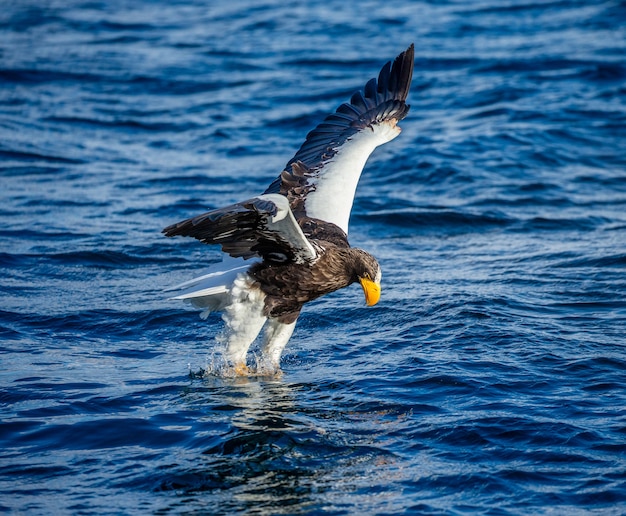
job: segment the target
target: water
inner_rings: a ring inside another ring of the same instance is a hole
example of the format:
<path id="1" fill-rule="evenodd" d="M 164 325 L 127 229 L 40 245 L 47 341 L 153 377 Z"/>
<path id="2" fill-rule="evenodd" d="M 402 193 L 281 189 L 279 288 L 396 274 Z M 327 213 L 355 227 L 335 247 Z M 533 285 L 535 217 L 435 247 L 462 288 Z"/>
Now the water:
<path id="1" fill-rule="evenodd" d="M 257 2 L 4 1 L 0 14 L 0 350 L 1 354 L 0 511 L 24 514 L 626 514 L 626 4 L 622 1 L 348 2 L 332 0 L 318 4 L 272 0 Z M 168 299 L 161 289 L 192 277 L 220 258 L 217 250 L 191 240 L 163 238 L 159 229 L 177 220 L 261 193 L 297 149 L 308 130 L 413 41 L 416 45 L 416 69 L 402 136 L 375 152 L 362 178 L 351 221 L 351 242 L 376 254 L 384 269 L 382 302 L 367 310 L 357 285 L 307 305 L 284 356 L 282 377 L 234 379 L 196 374 L 212 363 L 214 338 L 222 326 L 218 315 L 201 322 L 196 312 Z"/>

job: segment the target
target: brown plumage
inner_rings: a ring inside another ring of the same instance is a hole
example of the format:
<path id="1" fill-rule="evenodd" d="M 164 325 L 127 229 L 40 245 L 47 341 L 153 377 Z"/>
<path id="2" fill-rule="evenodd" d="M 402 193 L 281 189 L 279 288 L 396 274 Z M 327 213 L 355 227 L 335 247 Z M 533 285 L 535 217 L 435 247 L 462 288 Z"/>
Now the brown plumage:
<path id="1" fill-rule="evenodd" d="M 254 265 L 248 273 L 258 281 L 261 290 L 266 294 L 264 314 L 268 317 L 275 318 L 286 324 L 295 322 L 304 304 L 324 295 L 341 289 L 359 281 L 359 278 L 375 278 L 379 270 L 379 264 L 373 256 L 360 249 L 348 247 L 339 247 L 328 243 L 324 252 L 317 261 L 310 265 L 292 263 L 276 264 L 265 262 Z"/>

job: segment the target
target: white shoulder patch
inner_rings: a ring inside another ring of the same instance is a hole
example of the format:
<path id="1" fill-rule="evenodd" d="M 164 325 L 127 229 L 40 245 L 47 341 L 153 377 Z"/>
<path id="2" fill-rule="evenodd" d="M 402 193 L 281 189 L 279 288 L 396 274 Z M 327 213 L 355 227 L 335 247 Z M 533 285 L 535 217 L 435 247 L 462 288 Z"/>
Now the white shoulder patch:
<path id="1" fill-rule="evenodd" d="M 318 256 L 316 250 L 303 233 L 290 208 L 288 199 L 284 196 L 280 194 L 266 194 L 256 197 L 259 199 L 272 202 L 277 208 L 277 213 L 273 215 L 267 229 L 275 233 L 290 244 L 297 252 L 296 262 L 300 263 L 314 261 Z"/>

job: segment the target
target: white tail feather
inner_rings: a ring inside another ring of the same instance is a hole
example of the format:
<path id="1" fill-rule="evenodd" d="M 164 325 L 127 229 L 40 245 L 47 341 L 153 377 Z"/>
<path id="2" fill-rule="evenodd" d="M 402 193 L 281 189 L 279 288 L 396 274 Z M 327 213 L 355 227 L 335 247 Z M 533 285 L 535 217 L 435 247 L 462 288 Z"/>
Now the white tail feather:
<path id="1" fill-rule="evenodd" d="M 198 308 L 204 309 L 201 317 L 206 318 L 210 312 L 223 310 L 229 301 L 230 292 L 237 276 L 245 271 L 257 261 L 253 260 L 233 259 L 227 258 L 222 262 L 214 265 L 208 273 L 167 289 L 165 291 L 183 290 L 169 299 L 182 300 L 189 302 Z"/>

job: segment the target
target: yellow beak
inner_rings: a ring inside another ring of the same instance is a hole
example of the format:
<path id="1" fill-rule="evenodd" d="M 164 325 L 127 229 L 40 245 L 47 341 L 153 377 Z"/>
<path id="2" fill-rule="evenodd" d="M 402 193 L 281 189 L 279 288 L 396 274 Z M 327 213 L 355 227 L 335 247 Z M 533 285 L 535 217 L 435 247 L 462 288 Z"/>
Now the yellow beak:
<path id="1" fill-rule="evenodd" d="M 378 283 L 366 278 L 359 278 L 359 281 L 363 289 L 365 296 L 367 306 L 373 306 L 379 301 L 381 293 L 381 288 L 380 283 Z"/>

